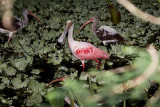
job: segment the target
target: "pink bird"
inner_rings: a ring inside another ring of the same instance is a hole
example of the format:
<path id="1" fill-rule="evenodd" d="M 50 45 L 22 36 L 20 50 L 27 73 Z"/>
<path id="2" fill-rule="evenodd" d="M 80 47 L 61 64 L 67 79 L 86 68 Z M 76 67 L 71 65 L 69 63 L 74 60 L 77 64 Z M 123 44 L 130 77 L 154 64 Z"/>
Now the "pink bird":
<path id="1" fill-rule="evenodd" d="M 65 36 L 67 33 L 68 31 L 68 41 L 70 49 L 73 55 L 77 58 L 81 60 L 83 68 L 83 72 L 85 68 L 85 63 L 84 65 L 85 60 L 93 60 L 97 62 L 98 63 L 100 64 L 97 67 L 98 69 L 101 63 L 96 59 L 108 59 L 109 57 L 108 53 L 98 48 L 97 48 L 90 43 L 86 42 L 83 42 L 75 41 L 72 36 L 73 34 L 74 25 L 72 21 L 71 23 L 71 20 L 68 20 L 66 24 L 65 30 L 63 34 L 62 33 L 61 37 L 65 38 Z M 62 40 L 64 40 L 63 38 Z"/>
<path id="2" fill-rule="evenodd" d="M 118 41 L 124 42 L 124 38 L 114 29 L 108 26 L 99 26 L 101 27 L 97 28 L 98 21 L 98 18 L 94 16 L 91 18 L 89 19 L 91 20 L 86 21 L 81 27 L 79 30 L 79 33 L 83 27 L 88 24 L 92 22 L 93 22 L 92 27 L 91 26 L 93 34 L 97 36 L 103 43 L 105 46 L 107 43 L 114 42 L 120 42 Z"/>
<path id="3" fill-rule="evenodd" d="M 11 18 L 11 23 L 10 23 L 12 27 L 13 28 L 5 28 L 4 24 L 5 26 L 5 22 L 0 22 L 0 33 L 8 33 L 9 35 L 8 42 L 8 44 L 10 40 L 12 35 L 22 29 L 27 26 L 29 21 L 28 16 L 29 15 L 31 15 L 41 22 L 39 18 L 27 9 L 26 8 L 23 12 L 24 21 L 23 21 L 18 18 L 13 18 L 15 17 Z"/>
<path id="4" fill-rule="evenodd" d="M 91 44 L 86 42 L 83 42 L 75 41 L 72 36 L 73 34 L 74 25 L 72 21 L 71 23 L 71 20 L 69 20 L 66 22 L 66 26 L 65 29 L 63 33 L 58 40 L 58 42 L 63 43 L 64 43 L 65 39 L 65 37 L 68 31 L 68 41 L 70 49 L 73 55 L 77 58 L 81 60 L 83 68 L 83 71 L 81 72 L 84 72 L 85 66 L 84 62 L 86 61 L 84 60 L 93 60 L 97 62 L 98 64 L 97 68 L 99 68 L 101 64 L 97 59 L 108 59 L 109 57 L 108 53 L 102 50 L 97 48 Z M 64 77 L 53 81 L 48 84 L 50 84 L 54 82 L 59 81 L 64 79 Z"/>

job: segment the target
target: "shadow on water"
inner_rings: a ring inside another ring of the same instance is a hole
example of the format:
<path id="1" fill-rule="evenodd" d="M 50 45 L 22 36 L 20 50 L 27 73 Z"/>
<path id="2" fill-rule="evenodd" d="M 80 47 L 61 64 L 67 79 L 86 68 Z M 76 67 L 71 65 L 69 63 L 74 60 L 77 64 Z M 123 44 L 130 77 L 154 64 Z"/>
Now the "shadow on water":
<path id="1" fill-rule="evenodd" d="M 0 91 L 0 95 L 4 97 L 3 98 L 10 100 L 14 99 L 15 95 L 16 96 L 18 100 L 13 100 L 13 101 L 12 105 L 20 105 L 16 107 L 18 107 L 22 106 L 22 105 L 24 101 L 24 99 L 26 99 L 28 95 L 24 93 L 25 89 L 16 89 L 16 90 L 9 88 L 5 87 L 7 88 L 4 88 L 4 89 Z M 7 103 L 5 106 L 5 103 L 0 102 L 1 107 L 7 107 L 8 105 Z"/>
<path id="2" fill-rule="evenodd" d="M 68 68 L 77 68 L 75 69 L 79 71 L 77 72 L 81 72 L 82 70 L 81 65 L 80 67 L 81 62 L 77 63 L 74 63 L 70 64 L 72 63 L 65 61 L 61 61 L 63 62 L 59 65 L 54 65 L 51 63 L 47 63 L 47 60 L 43 58 L 44 59 L 40 58 L 38 57 L 40 56 L 35 56 L 33 61 L 33 65 L 32 66 L 28 66 L 27 68 L 27 72 L 24 72 L 28 75 L 33 75 L 31 72 L 32 69 L 39 69 L 41 71 L 39 75 L 38 73 L 39 76 L 38 81 L 41 82 L 48 83 L 53 80 L 58 78 L 54 78 L 55 73 L 59 72 L 58 71 L 58 69 L 60 66 L 64 66 Z M 61 72 L 64 72 L 65 75 L 69 75 L 70 73 L 68 70 L 67 72 L 62 70 Z"/>

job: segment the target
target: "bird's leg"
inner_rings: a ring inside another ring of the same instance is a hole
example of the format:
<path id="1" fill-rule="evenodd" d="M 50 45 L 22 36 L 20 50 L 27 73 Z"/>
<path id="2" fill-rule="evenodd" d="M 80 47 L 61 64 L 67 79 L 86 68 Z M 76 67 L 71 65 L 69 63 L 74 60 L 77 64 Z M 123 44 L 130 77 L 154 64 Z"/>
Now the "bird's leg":
<path id="1" fill-rule="evenodd" d="M 94 62 L 95 60 L 98 64 L 99 65 L 95 68 L 98 69 L 100 67 L 101 63 L 102 62 L 97 61 L 99 60 L 94 59 Z"/>
<path id="2" fill-rule="evenodd" d="M 64 77 L 51 81 L 48 85 L 48 86 L 53 83 L 56 82 L 61 81 L 65 79 L 65 77 Z"/>
<path id="3" fill-rule="evenodd" d="M 85 66 L 84 61 L 85 63 L 85 60 L 81 60 L 83 68 L 83 71 L 81 72 L 84 72 Z"/>
<path id="4" fill-rule="evenodd" d="M 11 36 L 14 34 L 11 32 L 9 33 L 8 44 L 10 42 Z"/>
<path id="5" fill-rule="evenodd" d="M 118 45 L 118 42 L 116 42 L 116 45 Z"/>

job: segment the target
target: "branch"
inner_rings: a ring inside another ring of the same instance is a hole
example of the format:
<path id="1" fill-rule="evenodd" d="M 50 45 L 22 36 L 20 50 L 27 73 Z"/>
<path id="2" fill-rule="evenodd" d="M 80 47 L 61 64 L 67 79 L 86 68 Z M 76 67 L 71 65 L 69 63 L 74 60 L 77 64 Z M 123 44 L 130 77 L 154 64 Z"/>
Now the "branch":
<path id="1" fill-rule="evenodd" d="M 113 69 L 109 70 L 109 71 L 117 74 L 120 73 L 128 72 L 129 71 L 135 69 L 133 66 L 127 66 L 129 65 L 125 66 Z"/>
<path id="2" fill-rule="evenodd" d="M 147 80 L 151 74 L 153 74 L 156 70 L 158 66 L 159 62 L 158 54 L 156 50 L 153 46 L 149 46 L 147 49 L 147 50 L 151 57 L 151 63 L 145 71 L 139 76 L 131 80 L 126 83 L 124 83 L 120 85 L 118 85 L 114 87 L 113 86 L 113 90 L 112 88 L 113 92 L 118 94 L 122 93 L 127 90 L 131 88 L 133 88 L 140 85 L 141 84 Z"/>
<path id="3" fill-rule="evenodd" d="M 148 22 L 158 25 L 160 25 L 160 18 L 158 17 L 153 16 L 145 12 L 144 12 L 133 5 L 130 1 L 126 0 L 117 0 L 117 2 L 125 7 L 126 9 L 139 18 Z"/>
<path id="4" fill-rule="evenodd" d="M 144 107 L 152 107 L 152 105 L 156 103 L 160 97 L 160 86 L 157 91 L 155 93 L 149 100 Z M 160 66 L 159 68 L 159 73 L 160 71 Z"/>

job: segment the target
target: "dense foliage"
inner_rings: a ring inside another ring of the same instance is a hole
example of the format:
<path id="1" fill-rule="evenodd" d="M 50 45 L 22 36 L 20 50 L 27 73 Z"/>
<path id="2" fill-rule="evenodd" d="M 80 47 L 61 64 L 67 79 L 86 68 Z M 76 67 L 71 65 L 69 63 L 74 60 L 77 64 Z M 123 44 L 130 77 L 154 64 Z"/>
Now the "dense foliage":
<path id="1" fill-rule="evenodd" d="M 40 24 L 37 20 L 32 17 L 29 17 L 30 20 L 29 25 L 22 30 L 16 33 L 12 38 L 10 43 L 7 43 L 8 36 L 4 34 L 0 34 L 0 96 L 0 105 L 5 106 L 9 106 L 18 104 L 22 106 L 33 106 L 41 103 L 55 105 L 55 97 L 62 102 L 60 104 L 62 107 L 64 103 L 63 101 L 66 94 L 71 98 L 75 99 L 80 106 L 89 107 L 93 107 L 100 103 L 110 106 L 117 105 L 122 106 L 123 101 L 127 101 L 128 105 L 137 106 L 139 102 L 143 102 L 143 106 L 148 98 L 144 90 L 149 87 L 149 82 L 146 81 L 143 85 L 132 90 L 127 91 L 122 94 L 116 94 L 112 95 L 111 91 L 113 86 L 133 78 L 141 74 L 147 68 L 151 61 L 150 55 L 146 51 L 146 45 L 152 44 L 158 51 L 160 47 L 160 27 L 143 21 L 135 17 L 120 5 L 115 2 L 116 1 L 111 2 L 121 14 L 121 22 L 116 25 L 112 23 L 107 0 L 24 0 L 16 0 L 13 10 L 14 16 L 23 19 L 22 11 L 27 8 L 38 16 L 41 20 L 43 24 Z M 81 66 L 81 62 L 72 55 L 67 43 L 62 47 L 57 41 L 58 37 L 62 34 L 67 19 L 71 20 L 75 23 L 74 34 L 74 38 L 79 41 L 86 41 L 91 43 L 95 46 L 104 50 L 112 56 L 107 60 L 103 60 L 100 69 L 94 70 L 97 64 L 92 61 L 86 61 L 86 73 L 81 75 L 82 68 Z M 86 26 L 82 32 L 78 35 L 78 30 L 82 24 L 92 16 L 97 16 L 99 20 L 98 26 L 105 25 L 115 28 L 125 39 L 127 41 L 123 44 L 109 44 L 104 47 L 100 40 L 91 33 L 91 25 Z M 158 0 L 132 0 L 133 3 L 142 10 L 156 16 L 160 12 Z M 136 69 L 129 69 L 128 72 L 119 74 L 115 73 L 110 70 L 120 67 L 127 66 L 129 65 L 135 66 Z M 46 85 L 53 80 L 64 76 L 65 75 L 70 76 L 61 84 L 55 83 L 47 88 Z M 152 81 L 160 82 L 159 81 L 157 73 L 152 75 Z M 59 98 L 55 93 L 61 93 Z M 49 92 L 47 96 L 48 100 L 45 97 L 48 91 Z M 94 95 L 99 97 L 94 97 Z"/>

